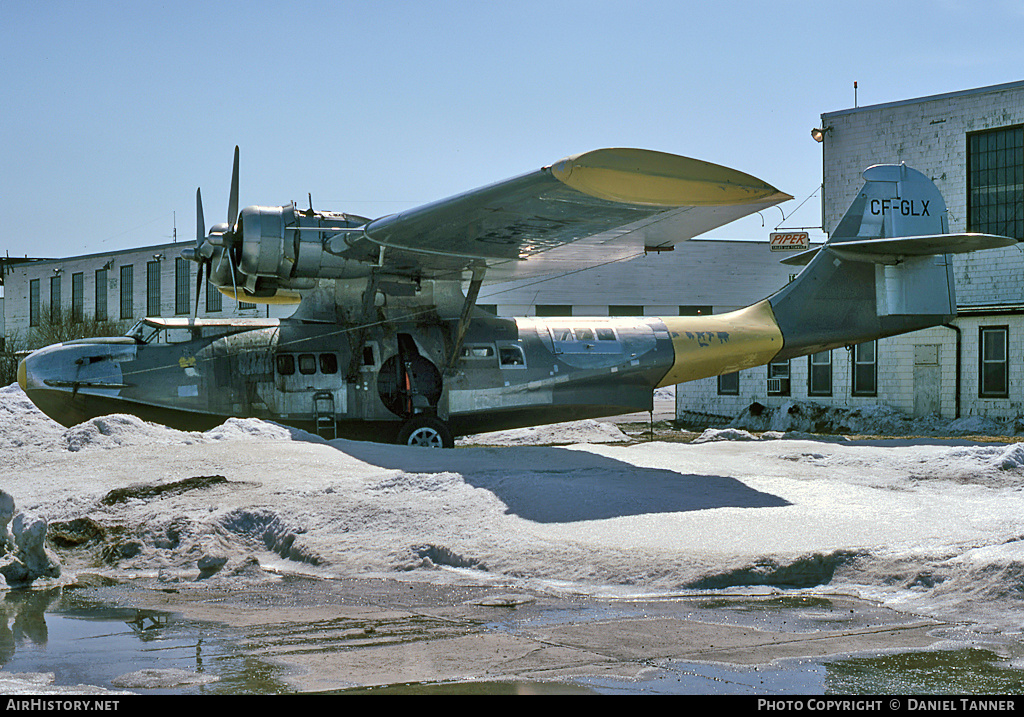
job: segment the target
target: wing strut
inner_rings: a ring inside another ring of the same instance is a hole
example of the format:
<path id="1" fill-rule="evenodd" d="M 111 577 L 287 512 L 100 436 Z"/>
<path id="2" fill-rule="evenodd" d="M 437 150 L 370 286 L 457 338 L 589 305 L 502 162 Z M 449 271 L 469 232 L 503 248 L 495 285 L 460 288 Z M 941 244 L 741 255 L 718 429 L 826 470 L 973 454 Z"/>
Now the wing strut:
<path id="1" fill-rule="evenodd" d="M 359 368 L 363 359 L 363 348 L 366 340 L 367 328 L 374 320 L 373 312 L 379 284 L 379 269 L 373 268 L 369 275 L 366 288 L 363 294 L 361 313 L 355 339 L 351 344 L 351 354 L 347 377 L 348 382 L 355 382 L 358 377 Z"/>
<path id="2" fill-rule="evenodd" d="M 445 368 L 446 373 L 453 370 L 459 357 L 464 340 L 465 334 L 470 321 L 470 316 L 483 282 L 486 266 L 482 264 L 477 264 L 472 267 L 472 278 L 466 295 L 456 332 L 455 341 Z"/>

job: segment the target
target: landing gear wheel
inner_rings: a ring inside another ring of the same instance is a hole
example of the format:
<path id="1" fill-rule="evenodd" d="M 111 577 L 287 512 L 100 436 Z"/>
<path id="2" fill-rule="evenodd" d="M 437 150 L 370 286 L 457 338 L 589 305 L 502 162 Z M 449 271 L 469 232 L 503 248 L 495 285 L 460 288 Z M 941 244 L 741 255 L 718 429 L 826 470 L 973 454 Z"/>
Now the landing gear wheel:
<path id="1" fill-rule="evenodd" d="M 397 443 L 405 445 L 434 448 L 452 448 L 454 444 L 454 439 L 451 431 L 445 423 L 434 416 L 421 414 L 414 417 L 405 423 L 398 435 Z"/>

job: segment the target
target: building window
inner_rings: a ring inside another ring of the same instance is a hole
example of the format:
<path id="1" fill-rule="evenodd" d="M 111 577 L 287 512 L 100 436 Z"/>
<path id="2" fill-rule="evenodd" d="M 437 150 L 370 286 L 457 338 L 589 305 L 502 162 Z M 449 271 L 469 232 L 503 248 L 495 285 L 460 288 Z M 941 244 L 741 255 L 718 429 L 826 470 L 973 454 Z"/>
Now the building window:
<path id="1" fill-rule="evenodd" d="M 96 270 L 95 275 L 95 317 L 97 321 L 104 322 L 108 320 L 107 291 L 108 273 L 106 268 Z"/>
<path id="2" fill-rule="evenodd" d="M 146 283 L 147 291 L 146 316 L 160 316 L 160 305 L 161 301 L 160 292 L 160 283 L 161 265 L 160 261 L 151 261 L 147 263 L 147 278 Z"/>
<path id="3" fill-rule="evenodd" d="M 871 341 L 855 345 L 853 349 L 853 358 L 851 394 L 857 396 L 877 396 L 877 341 Z"/>
<path id="4" fill-rule="evenodd" d="M 768 364 L 767 373 L 767 394 L 777 396 L 790 396 L 790 364 L 789 360 L 771 362 Z"/>
<path id="5" fill-rule="evenodd" d="M 29 326 L 40 326 L 40 279 L 32 279 L 29 283 Z"/>
<path id="6" fill-rule="evenodd" d="M 191 284 L 190 271 L 192 262 L 179 256 L 175 261 L 175 314 L 188 314 L 191 310 L 190 288 Z"/>
<path id="7" fill-rule="evenodd" d="M 1009 394 L 1008 377 L 1008 326 L 979 328 L 979 397 L 1007 398 Z"/>
<path id="8" fill-rule="evenodd" d="M 221 312 L 222 310 L 223 294 L 211 283 L 207 280 L 206 285 L 206 312 Z"/>
<path id="9" fill-rule="evenodd" d="M 491 315 L 497 315 L 497 304 L 476 304 L 477 308 Z"/>
<path id="10" fill-rule="evenodd" d="M 62 293 L 61 280 L 61 276 L 58 274 L 50 278 L 50 312 L 51 320 L 55 323 L 59 323 L 61 319 Z"/>
<path id="11" fill-rule="evenodd" d="M 1024 125 L 968 134 L 968 231 L 990 233 L 1024 239 Z"/>
<path id="12" fill-rule="evenodd" d="M 120 319 L 131 319 L 133 315 L 133 265 L 120 266 Z"/>
<path id="13" fill-rule="evenodd" d="M 609 315 L 613 317 L 620 316 L 644 316 L 644 305 L 609 305 L 608 309 Z"/>
<path id="14" fill-rule="evenodd" d="M 718 376 L 718 395 L 739 395 L 739 372 L 734 372 Z"/>
<path id="15" fill-rule="evenodd" d="M 808 356 L 808 395 L 817 396 L 832 396 L 832 370 L 831 351 L 824 351 Z"/>
<path id="16" fill-rule="evenodd" d="M 71 318 L 73 323 L 80 323 L 83 321 L 84 309 L 84 273 L 79 272 L 72 274 L 72 287 Z"/>
<path id="17" fill-rule="evenodd" d="M 572 316 L 572 305 L 536 305 L 535 310 L 536 316 L 541 317 L 567 317 Z"/>
<path id="18" fill-rule="evenodd" d="M 258 306 L 255 303 L 240 301 L 238 303 L 238 310 L 249 310 L 254 309 Z"/>
<path id="19" fill-rule="evenodd" d="M 705 305 L 679 305 L 679 316 L 693 316 L 708 315 L 712 313 L 712 307 Z"/>

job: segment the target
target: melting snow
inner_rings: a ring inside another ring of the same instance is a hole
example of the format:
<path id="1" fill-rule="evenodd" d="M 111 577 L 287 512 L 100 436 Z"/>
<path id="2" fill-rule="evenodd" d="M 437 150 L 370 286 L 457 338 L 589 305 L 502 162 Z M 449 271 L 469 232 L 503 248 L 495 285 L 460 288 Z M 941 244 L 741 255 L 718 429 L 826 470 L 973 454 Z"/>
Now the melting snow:
<path id="1" fill-rule="evenodd" d="M 815 429 L 808 409 L 761 417 L 723 431 L 708 431 L 692 443 L 625 443 L 614 424 L 587 422 L 464 439 L 455 450 L 440 451 L 340 440 L 328 441 L 262 420 L 232 420 L 208 432 L 180 432 L 121 416 L 109 416 L 65 429 L 40 414 L 15 385 L 0 390 L 0 485 L 27 514 L 44 517 L 60 539 L 61 581 L 85 571 L 163 579 L 245 581 L 273 579 L 273 571 L 301 571 L 322 575 L 382 575 L 427 580 L 488 579 L 572 586 L 576 590 L 642 592 L 759 588 L 849 590 L 915 612 L 1018 632 L 1024 567 L 1024 445 L 931 440 L 810 440 L 794 432 Z M 813 420 L 840 422 L 851 433 L 884 434 L 897 418 L 887 411 L 860 409 L 856 416 L 824 412 Z"/>

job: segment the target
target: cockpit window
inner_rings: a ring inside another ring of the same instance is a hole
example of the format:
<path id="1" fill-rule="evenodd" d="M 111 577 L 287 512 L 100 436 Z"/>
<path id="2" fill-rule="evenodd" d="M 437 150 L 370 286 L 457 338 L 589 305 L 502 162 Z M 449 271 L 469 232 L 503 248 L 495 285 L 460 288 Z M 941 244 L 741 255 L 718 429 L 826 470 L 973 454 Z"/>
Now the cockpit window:
<path id="1" fill-rule="evenodd" d="M 615 333 L 613 329 L 609 328 L 598 328 L 597 331 L 597 336 L 598 340 L 605 341 L 615 341 Z"/>
<path id="2" fill-rule="evenodd" d="M 187 342 L 194 338 L 192 328 L 187 326 L 175 327 L 170 327 L 162 325 L 155 325 L 144 320 L 137 322 L 125 335 L 142 344 L 166 343 L 170 344 Z"/>

